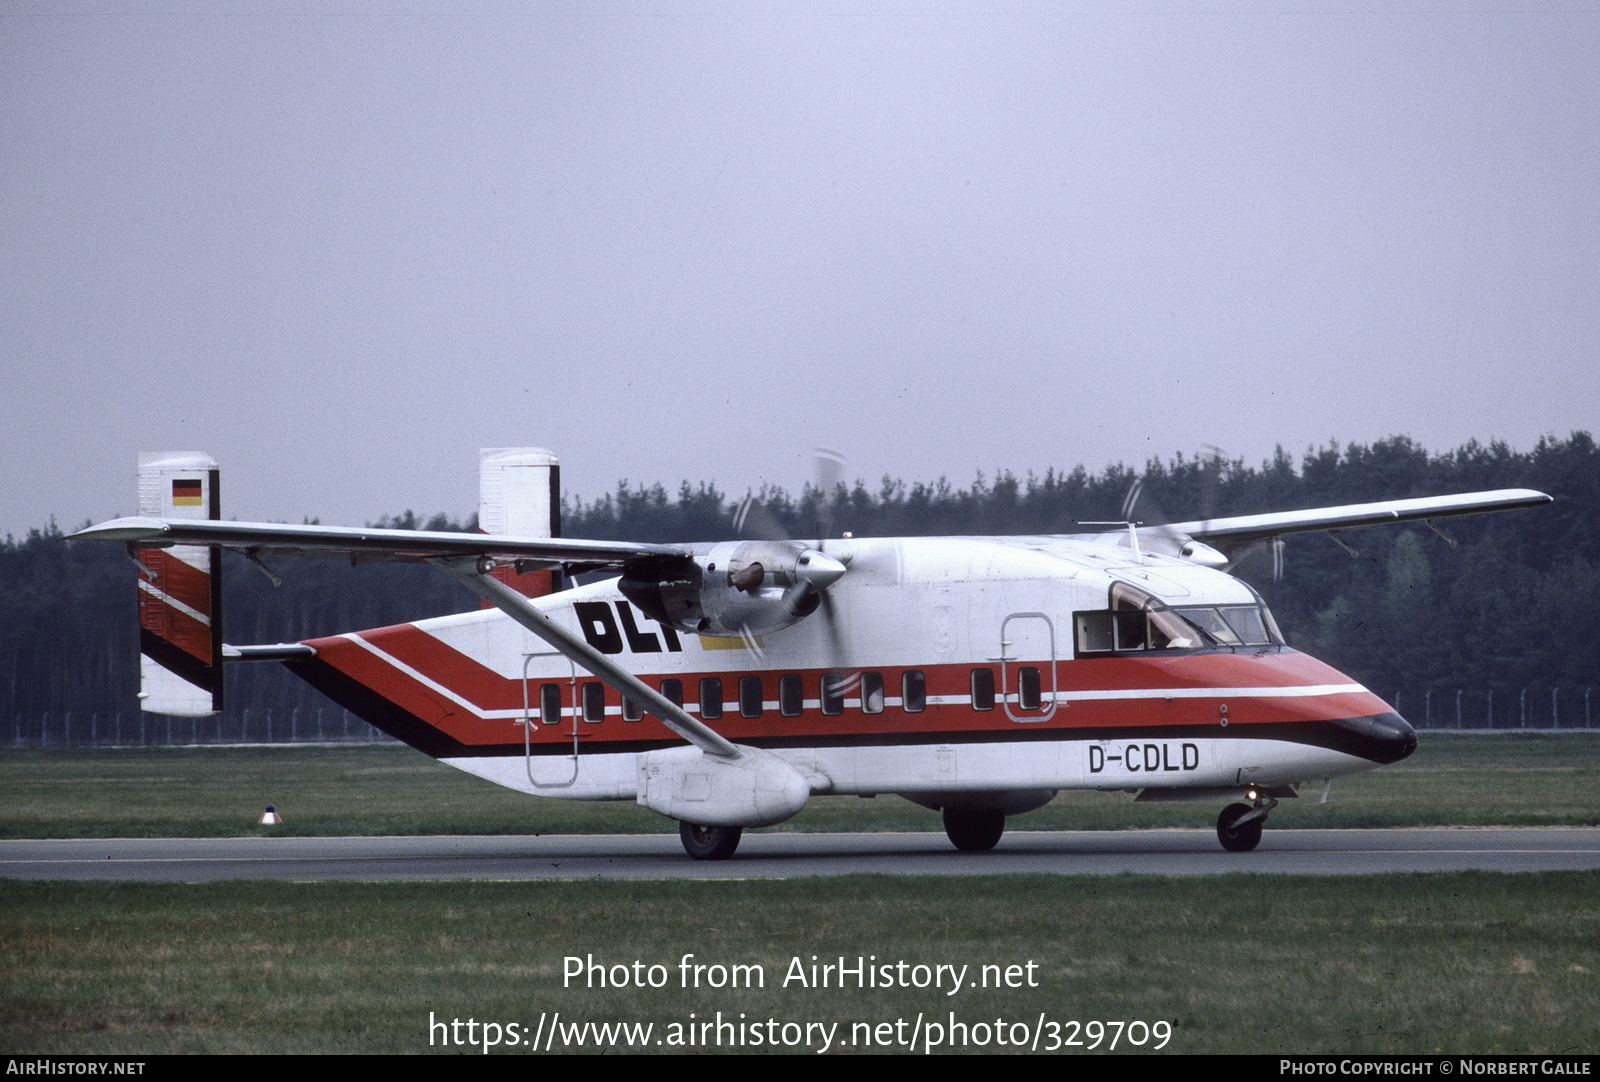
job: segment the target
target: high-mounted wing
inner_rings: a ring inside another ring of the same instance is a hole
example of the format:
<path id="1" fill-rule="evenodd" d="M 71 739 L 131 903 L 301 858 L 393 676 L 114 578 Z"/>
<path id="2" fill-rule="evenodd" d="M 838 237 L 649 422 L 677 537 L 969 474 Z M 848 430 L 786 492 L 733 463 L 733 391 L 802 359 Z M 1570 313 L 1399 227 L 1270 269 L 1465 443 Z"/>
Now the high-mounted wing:
<path id="1" fill-rule="evenodd" d="M 596 568 L 620 566 L 630 560 L 651 557 L 687 557 L 691 553 L 679 546 L 563 538 L 534 538 L 434 531 L 133 517 L 114 520 L 69 534 L 69 539 L 119 541 L 144 547 L 180 544 L 217 546 L 252 556 L 287 554 L 346 553 L 372 560 L 412 561 L 437 556 L 501 556 L 553 566 L 578 564 Z"/>
<path id="2" fill-rule="evenodd" d="M 1353 505 L 1175 523 L 1158 528 L 1165 533 L 1186 536 L 1226 552 L 1260 540 L 1296 532 L 1349 529 L 1403 521 L 1432 520 L 1496 511 L 1527 508 L 1551 502 L 1552 496 L 1529 489 L 1506 489 L 1446 496 L 1376 502 Z"/>

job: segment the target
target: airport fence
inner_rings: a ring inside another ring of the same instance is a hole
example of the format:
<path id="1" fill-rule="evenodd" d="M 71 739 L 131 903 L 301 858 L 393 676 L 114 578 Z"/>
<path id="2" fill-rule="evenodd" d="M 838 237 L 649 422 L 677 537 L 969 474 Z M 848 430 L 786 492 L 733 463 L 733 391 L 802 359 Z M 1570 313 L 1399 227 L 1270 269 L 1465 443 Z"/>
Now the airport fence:
<path id="1" fill-rule="evenodd" d="M 1431 730 L 1578 730 L 1594 728 L 1594 706 L 1591 686 L 1551 686 L 1514 689 L 1428 689 L 1395 691 L 1388 700 L 1415 728 Z"/>
<path id="2" fill-rule="evenodd" d="M 14 716 L 5 730 L 7 747 L 108 747 L 289 744 L 344 744 L 399 743 L 392 737 L 349 712 L 332 706 L 324 708 L 247 708 L 205 718 L 197 718 L 145 713 L 136 709 L 100 711 L 72 711 L 33 717 Z"/>
<path id="3" fill-rule="evenodd" d="M 95 747 L 293 744 L 345 744 L 398 743 L 354 714 L 331 707 L 248 708 L 205 719 L 140 713 L 137 709 L 68 712 L 31 717 L 13 716 L 0 731 L 6 747 Z M 1593 730 L 1595 725 L 1592 687 L 1568 686 L 1510 689 L 1425 688 L 1394 691 L 1387 700 L 1419 730 Z"/>

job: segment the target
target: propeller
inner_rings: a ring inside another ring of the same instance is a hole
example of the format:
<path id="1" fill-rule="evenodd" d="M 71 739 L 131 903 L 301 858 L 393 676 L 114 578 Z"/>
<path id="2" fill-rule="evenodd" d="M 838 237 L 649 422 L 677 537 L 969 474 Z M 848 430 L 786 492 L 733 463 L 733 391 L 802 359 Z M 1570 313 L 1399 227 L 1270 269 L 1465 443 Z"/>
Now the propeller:
<path id="1" fill-rule="evenodd" d="M 1203 463 L 1201 477 L 1201 519 L 1207 521 L 1216 517 L 1218 493 L 1221 469 L 1227 454 L 1217 445 L 1207 444 L 1203 448 L 1208 454 Z M 1231 574 L 1239 564 L 1252 558 L 1264 548 L 1270 553 L 1272 582 L 1281 582 L 1284 575 L 1284 540 L 1280 537 L 1273 537 L 1247 545 L 1232 553 L 1220 569 Z"/>
<path id="2" fill-rule="evenodd" d="M 1269 538 L 1254 541 L 1238 549 L 1222 570 L 1231 574 L 1242 564 L 1252 560 L 1265 550 L 1271 560 L 1271 577 L 1273 582 L 1281 582 L 1284 576 L 1284 558 L 1285 542 L 1283 538 L 1274 536 Z"/>
<path id="3" fill-rule="evenodd" d="M 1203 566 L 1225 569 L 1232 566 L 1227 556 L 1212 547 L 1170 528 L 1171 518 L 1164 513 L 1155 500 L 1144 493 L 1145 479 L 1141 476 L 1134 479 L 1122 503 L 1120 524 L 1128 527 L 1131 545 L 1138 553 L 1139 527 L 1143 526 L 1151 550 L 1167 555 L 1177 556 Z M 1209 453 L 1202 462 L 1200 502 L 1203 520 L 1214 516 L 1218 481 L 1225 453 L 1213 444 L 1204 448 Z M 1135 517 L 1142 500 L 1152 521 L 1147 524 L 1141 522 Z M 1112 523 L 1091 523 L 1097 525 L 1108 525 Z"/>
<path id="4" fill-rule="evenodd" d="M 1088 523 L 1095 525 L 1120 525 L 1128 528 L 1129 544 L 1136 554 L 1140 554 L 1138 529 L 1142 527 L 1153 532 L 1162 543 L 1151 547 L 1167 555 L 1178 555 L 1187 539 L 1166 528 L 1164 524 L 1170 520 L 1156 504 L 1153 499 L 1144 495 L 1144 479 L 1142 475 L 1134 478 L 1122 502 L 1119 513 L 1120 519 L 1115 523 Z M 1154 521 L 1148 523 L 1135 518 L 1142 498 Z"/>
<path id="5" fill-rule="evenodd" d="M 819 447 L 813 449 L 813 475 L 812 486 L 816 491 L 818 500 L 817 531 L 819 549 L 833 533 L 833 504 L 837 490 L 842 481 L 845 461 L 843 454 L 833 449 Z"/>
<path id="6" fill-rule="evenodd" d="M 1133 515 L 1138 503 L 1144 483 L 1142 476 L 1134 479 L 1123 501 L 1120 512 L 1121 521 L 1125 523 L 1134 523 Z"/>
<path id="7" fill-rule="evenodd" d="M 734 514 L 735 531 L 747 539 L 782 543 L 800 548 L 793 573 L 796 583 L 785 596 L 785 604 L 797 619 L 816 614 L 826 639 L 830 670 L 840 671 L 846 690 L 857 682 L 859 674 L 842 671 L 845 651 L 838 611 L 828 589 L 848 571 L 848 554 L 843 561 L 825 552 L 833 528 L 833 506 L 844 471 L 845 457 L 836 450 L 819 447 L 812 452 L 812 479 L 807 492 L 816 500 L 816 536 L 814 544 L 795 540 L 767 505 L 752 494 L 746 496 Z M 744 583 L 732 578 L 732 584 L 742 589 L 755 589 L 764 576 L 751 564 L 737 573 L 744 576 Z M 760 653 L 753 634 L 745 627 L 740 634 L 753 651 Z"/>
<path id="8" fill-rule="evenodd" d="M 1200 509 L 1202 520 L 1208 521 L 1216 517 L 1220 475 L 1226 454 L 1221 447 L 1207 443 L 1203 448 L 1208 453 L 1202 464 Z M 1272 582 L 1281 582 L 1284 574 L 1284 540 L 1280 537 L 1274 537 L 1244 547 L 1231 555 L 1221 567 L 1224 572 L 1230 573 L 1243 561 L 1252 557 L 1265 545 L 1270 552 Z"/>
<path id="9" fill-rule="evenodd" d="M 1202 449 L 1209 453 L 1202 463 L 1200 502 L 1200 511 L 1202 520 L 1209 520 L 1216 517 L 1217 498 L 1221 469 L 1225 456 L 1223 449 L 1213 444 L 1204 444 Z"/>
<path id="10" fill-rule="evenodd" d="M 753 494 L 747 494 L 735 512 L 733 525 L 736 532 L 742 537 L 755 540 L 766 540 L 786 542 L 791 540 L 788 533 L 769 508 Z"/>
<path id="11" fill-rule="evenodd" d="M 844 475 L 845 455 L 831 448 L 818 447 L 813 449 L 813 484 L 818 500 L 817 531 L 817 550 L 824 551 L 828 539 L 834 532 L 833 506 Z M 839 615 L 832 597 L 825 592 L 820 595 L 820 617 L 827 641 L 829 669 L 839 673 L 841 682 L 840 695 L 846 695 L 860 683 L 860 670 L 848 669 L 845 664 L 846 652 Z"/>

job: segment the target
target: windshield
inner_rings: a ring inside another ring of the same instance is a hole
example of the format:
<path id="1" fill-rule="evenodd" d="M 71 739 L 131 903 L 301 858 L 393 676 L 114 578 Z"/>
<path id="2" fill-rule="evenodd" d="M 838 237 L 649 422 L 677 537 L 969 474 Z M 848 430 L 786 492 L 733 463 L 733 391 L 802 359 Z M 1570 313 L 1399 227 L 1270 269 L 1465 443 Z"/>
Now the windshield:
<path id="1" fill-rule="evenodd" d="M 1183 606 L 1172 610 L 1223 644 L 1251 646 L 1281 645 L 1282 638 L 1270 613 L 1264 605 L 1242 605 L 1238 606 Z"/>

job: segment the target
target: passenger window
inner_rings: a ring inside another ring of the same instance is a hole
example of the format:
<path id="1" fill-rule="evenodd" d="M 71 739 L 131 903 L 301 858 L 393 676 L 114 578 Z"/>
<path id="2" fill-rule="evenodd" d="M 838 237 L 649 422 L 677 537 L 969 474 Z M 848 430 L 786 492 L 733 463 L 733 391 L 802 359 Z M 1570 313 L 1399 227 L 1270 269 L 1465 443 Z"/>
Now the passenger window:
<path id="1" fill-rule="evenodd" d="M 622 702 L 622 717 L 625 722 L 636 722 L 641 720 L 643 715 L 642 707 L 630 697 L 624 696 Z"/>
<path id="2" fill-rule="evenodd" d="M 784 716 L 791 717 L 800 715 L 803 708 L 803 689 L 802 678 L 796 674 L 787 674 L 780 677 L 779 688 L 779 701 L 780 713 Z"/>
<path id="3" fill-rule="evenodd" d="M 675 678 L 664 678 L 659 685 L 662 696 L 675 705 L 681 707 L 684 701 L 682 680 Z"/>
<path id="4" fill-rule="evenodd" d="M 993 709 L 995 704 L 995 684 L 993 670 L 985 667 L 972 669 L 970 680 L 971 703 L 974 710 L 985 711 Z"/>
<path id="5" fill-rule="evenodd" d="M 844 700 L 844 681 L 841 673 L 824 673 L 821 679 L 821 710 L 824 715 L 837 715 L 842 713 Z"/>
<path id="6" fill-rule="evenodd" d="M 762 679 L 758 676 L 743 676 L 739 682 L 739 702 L 741 716 L 748 718 L 761 717 L 763 704 Z"/>
<path id="7" fill-rule="evenodd" d="M 925 711 L 926 695 L 925 673 L 920 670 L 907 670 L 902 677 L 902 707 L 904 711 L 913 713 Z"/>
<path id="8" fill-rule="evenodd" d="M 723 711 L 723 690 L 721 678 L 701 678 L 699 685 L 699 703 L 701 718 L 708 720 L 716 720 L 721 718 Z"/>
<path id="9" fill-rule="evenodd" d="M 553 683 L 544 683 L 540 689 L 540 721 L 546 725 L 557 725 L 561 722 L 562 706 L 561 685 Z"/>
<path id="10" fill-rule="evenodd" d="M 598 723 L 603 721 L 605 713 L 605 686 L 598 682 L 587 682 L 583 685 L 582 692 L 583 715 L 586 722 Z"/>
<path id="11" fill-rule="evenodd" d="M 881 673 L 873 672 L 862 673 L 860 685 L 861 697 L 861 708 L 864 713 L 871 714 L 881 713 L 884 705 L 884 692 L 883 679 Z"/>
<path id="12" fill-rule="evenodd" d="M 1018 668 L 1018 707 L 1023 710 L 1033 711 L 1041 709 L 1042 701 L 1040 671 L 1036 666 Z"/>

